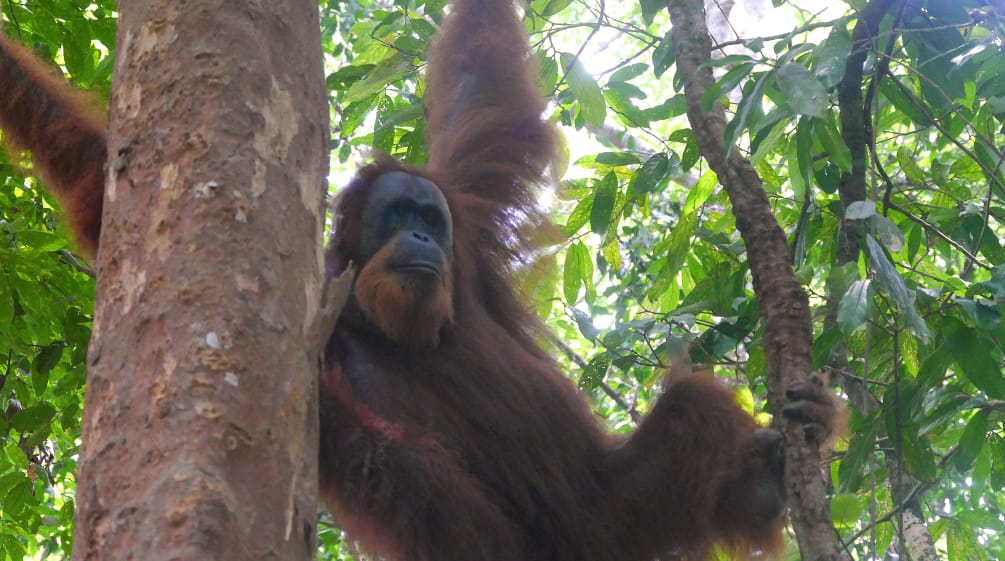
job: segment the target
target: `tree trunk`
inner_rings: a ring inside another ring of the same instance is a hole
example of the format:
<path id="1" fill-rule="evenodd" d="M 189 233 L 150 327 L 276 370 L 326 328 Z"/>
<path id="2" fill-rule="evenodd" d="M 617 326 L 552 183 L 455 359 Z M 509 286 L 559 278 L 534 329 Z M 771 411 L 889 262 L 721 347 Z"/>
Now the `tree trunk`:
<path id="1" fill-rule="evenodd" d="M 708 111 L 702 110 L 702 100 L 714 80 L 709 65 L 711 46 L 702 0 L 668 0 L 678 75 L 684 86 L 690 124 L 701 153 L 727 192 L 739 231 L 745 243 L 763 331 L 762 337 L 768 373 L 768 401 L 774 411 L 780 412 L 786 403 L 785 390 L 798 383 L 808 383 L 811 360 L 812 330 L 808 299 L 791 266 L 786 238 L 773 213 L 760 179 L 751 164 L 732 147 L 728 156 L 725 141 L 726 117 L 718 102 Z M 820 470 L 819 447 L 808 442 L 799 423 L 779 422 L 785 441 L 785 482 L 789 497 L 790 516 L 803 561 L 846 561 L 850 558 L 843 551 L 834 533 Z"/>
<path id="2" fill-rule="evenodd" d="M 75 522 L 74 560 L 304 560 L 313 558 L 315 546 L 317 454 L 316 353 L 307 336 L 322 293 L 322 205 L 327 159 L 327 114 L 316 1 L 264 2 L 140 0 L 120 3 L 117 56 L 110 112 L 109 155 L 104 222 L 98 259 L 97 301 L 91 346 Z"/>

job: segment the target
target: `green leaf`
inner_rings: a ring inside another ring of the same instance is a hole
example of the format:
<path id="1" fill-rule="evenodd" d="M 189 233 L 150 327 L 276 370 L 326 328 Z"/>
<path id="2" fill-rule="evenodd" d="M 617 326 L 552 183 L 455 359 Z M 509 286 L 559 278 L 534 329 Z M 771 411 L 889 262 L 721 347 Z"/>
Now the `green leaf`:
<path id="1" fill-rule="evenodd" d="M 659 12 L 668 9 L 665 0 L 640 0 L 643 19 L 646 25 L 652 25 L 654 17 Z"/>
<path id="2" fill-rule="evenodd" d="M 574 58 L 572 54 L 562 53 L 561 58 L 563 67 L 569 70 L 566 79 L 570 90 L 578 101 L 582 117 L 586 123 L 596 126 L 603 126 L 606 114 L 606 104 L 601 89 L 593 77 L 587 71 L 580 61 Z"/>
<path id="3" fill-rule="evenodd" d="M 972 159 L 964 155 L 955 160 L 950 167 L 950 173 L 952 177 L 965 181 L 984 181 L 984 173 L 979 164 Z"/>
<path id="4" fill-rule="evenodd" d="M 621 248 L 617 236 L 610 236 L 610 240 L 601 249 L 602 255 L 611 267 L 611 271 L 616 274 L 621 270 L 622 266 Z"/>
<path id="5" fill-rule="evenodd" d="M 701 106 L 703 111 L 709 111 L 718 102 L 719 98 L 735 89 L 742 79 L 746 77 L 754 68 L 754 63 L 747 63 L 735 66 L 728 71 L 710 87 L 708 88 L 703 96 Z"/>
<path id="6" fill-rule="evenodd" d="M 676 94 L 666 99 L 660 104 L 644 109 L 643 113 L 646 119 L 650 121 L 657 121 L 669 119 L 686 113 L 686 97 L 682 94 Z"/>
<path id="7" fill-rule="evenodd" d="M 24 546 L 16 536 L 8 533 L 0 534 L 0 542 L 6 555 L 8 560 L 20 560 L 26 558 L 26 550 Z"/>
<path id="8" fill-rule="evenodd" d="M 992 453 L 993 447 L 991 441 L 987 445 L 983 445 L 975 460 L 973 469 L 969 472 L 975 497 L 983 497 L 988 488 L 991 474 L 993 468 L 992 463 Z"/>
<path id="9" fill-rule="evenodd" d="M 538 52 L 538 66 L 540 78 L 539 83 L 539 90 L 542 96 L 549 97 L 553 94 L 558 78 L 559 73 L 558 71 L 559 67 L 558 62 L 551 57 L 542 52 Z"/>
<path id="10" fill-rule="evenodd" d="M 604 379 L 611 364 L 611 355 L 605 351 L 597 354 L 591 359 L 586 368 L 584 368 L 580 376 L 579 386 L 584 389 L 591 389 L 597 387 Z"/>
<path id="11" fill-rule="evenodd" d="M 570 214 L 565 226 L 562 228 L 566 236 L 571 236 L 577 232 L 589 221 L 592 214 L 592 210 L 595 194 L 591 193 L 580 200 L 577 205 Z"/>
<path id="12" fill-rule="evenodd" d="M 50 404 L 41 404 L 26 408 L 18 412 L 12 417 L 11 422 L 12 426 L 21 433 L 31 432 L 41 427 L 50 421 L 55 416 L 55 410 Z"/>
<path id="13" fill-rule="evenodd" d="M 991 331 L 997 329 L 1001 323 L 1001 315 L 997 308 L 982 301 L 964 298 L 956 298 L 955 301 L 965 313 L 967 318 L 971 320 L 976 327 L 982 330 Z"/>
<path id="14" fill-rule="evenodd" d="M 609 79 L 609 83 L 620 82 L 627 82 L 645 73 L 648 69 L 650 65 L 643 63 L 636 63 L 621 68 L 612 74 Z"/>
<path id="15" fill-rule="evenodd" d="M 876 215 L 876 204 L 871 201 L 856 201 L 849 204 L 845 212 L 845 218 L 850 220 L 865 219 Z"/>
<path id="16" fill-rule="evenodd" d="M 997 346 L 981 333 L 967 327 L 963 327 L 951 335 L 946 344 L 964 377 L 968 381 L 994 399 L 1005 399 L 1005 380 L 999 365 L 999 358 L 993 351 Z"/>
<path id="17" fill-rule="evenodd" d="M 850 493 L 835 494 L 831 499 L 830 504 L 831 519 L 836 527 L 845 529 L 853 527 L 860 522 L 863 510 L 856 494 Z"/>
<path id="18" fill-rule="evenodd" d="M 984 445 L 988 430 L 988 411 L 981 409 L 971 417 L 963 431 L 959 444 L 959 450 L 953 458 L 953 462 L 959 472 L 964 473 L 968 471 L 982 449 Z"/>
<path id="19" fill-rule="evenodd" d="M 59 519 L 62 524 L 67 525 L 72 523 L 75 506 L 73 499 L 67 498 L 59 512 Z"/>
<path id="20" fill-rule="evenodd" d="M 655 77 L 660 78 L 664 72 L 668 69 L 675 63 L 676 51 L 675 46 L 671 38 L 671 33 L 669 30 L 653 51 L 652 60 Z"/>
<path id="21" fill-rule="evenodd" d="M 936 387 L 940 385 L 953 361 L 952 356 L 949 350 L 947 341 L 933 350 L 923 359 L 916 378 L 918 383 L 924 387 Z"/>
<path id="22" fill-rule="evenodd" d="M 862 419 L 850 432 L 850 442 L 847 451 L 838 468 L 839 490 L 851 493 L 858 491 L 862 486 L 869 462 L 875 449 L 877 436 L 882 426 L 875 415 L 866 419 Z"/>
<path id="23" fill-rule="evenodd" d="M 871 280 L 857 280 L 850 286 L 841 299 L 838 311 L 837 322 L 847 334 L 865 326 L 871 301 Z"/>
<path id="24" fill-rule="evenodd" d="M 750 150 L 754 152 L 750 160 L 760 169 L 764 168 L 765 160 L 769 154 L 772 154 L 787 134 L 789 120 L 792 116 L 785 104 L 780 108 L 775 108 L 766 116 L 760 120 L 759 127 L 750 145 Z M 777 181 L 776 186 L 781 184 Z"/>
<path id="25" fill-rule="evenodd" d="M 377 110 L 375 118 L 375 125 L 372 134 L 373 139 L 372 143 L 375 148 L 387 153 L 393 153 L 395 149 L 394 142 L 395 141 L 393 124 L 389 126 L 386 122 L 390 115 L 391 107 L 391 100 L 389 96 L 382 94 L 378 96 L 380 100 L 377 106 Z"/>
<path id="26" fill-rule="evenodd" d="M 750 124 L 762 111 L 762 101 L 765 84 L 773 77 L 773 73 L 765 73 L 757 78 L 749 92 L 743 96 L 738 105 L 735 116 L 729 123 L 725 131 L 724 144 L 728 155 L 735 146 L 737 140 Z M 783 116 L 779 114 L 775 116 L 780 120 Z"/>
<path id="27" fill-rule="evenodd" d="M 635 171 L 629 183 L 629 192 L 636 196 L 641 196 L 654 190 L 667 174 L 670 168 L 670 159 L 666 153 L 657 153 L 649 158 L 646 162 Z"/>
<path id="28" fill-rule="evenodd" d="M 372 64 L 364 65 L 350 65 L 344 66 L 326 78 L 326 87 L 331 90 L 342 90 L 363 78 L 376 66 Z"/>
<path id="29" fill-rule="evenodd" d="M 908 290 L 902 278 L 873 237 L 867 235 L 866 242 L 879 285 L 891 298 L 908 327 L 912 329 L 918 337 L 925 341 L 931 338 L 931 334 L 923 318 L 919 316 L 915 307 L 915 293 Z"/>
<path id="30" fill-rule="evenodd" d="M 634 93 L 632 84 L 618 83 L 613 83 L 604 90 L 604 96 L 609 106 L 616 115 L 619 120 L 628 127 L 644 127 L 649 125 L 651 119 L 648 113 L 638 107 L 631 101 Z"/>
<path id="31" fill-rule="evenodd" d="M 62 355 L 64 346 L 61 342 L 43 346 L 36 356 L 34 364 L 34 373 L 48 373 L 59 361 Z"/>
<path id="32" fill-rule="evenodd" d="M 592 261 L 585 245 L 580 241 L 575 241 L 566 253 L 563 279 L 563 291 L 568 305 L 573 305 L 577 302 L 580 289 L 592 285 Z"/>
<path id="33" fill-rule="evenodd" d="M 916 157 L 910 150 L 902 146 L 897 150 L 897 160 L 908 180 L 917 185 L 923 185 L 927 183 L 926 174 L 917 164 Z"/>
<path id="34" fill-rule="evenodd" d="M 811 366 L 811 370 L 817 370 L 830 363 L 832 353 L 845 342 L 845 334 L 839 329 L 828 329 L 815 339 L 812 346 L 813 356 L 813 360 Z"/>
<path id="35" fill-rule="evenodd" d="M 612 213 L 617 199 L 618 187 L 618 182 L 614 172 L 609 172 L 598 184 L 595 191 L 595 196 L 590 216 L 591 231 L 603 237 L 612 221 Z"/>
<path id="36" fill-rule="evenodd" d="M 48 232 L 32 230 L 24 230 L 18 233 L 18 241 L 38 251 L 54 251 L 65 248 L 67 244 L 64 237 Z"/>
<path id="37" fill-rule="evenodd" d="M 717 58 L 712 58 L 707 60 L 701 64 L 700 68 L 706 67 L 715 68 L 730 67 L 750 63 L 754 60 L 749 55 L 743 54 L 732 54 Z"/>
<path id="38" fill-rule="evenodd" d="M 59 362 L 62 356 L 64 345 L 61 343 L 54 343 L 43 347 L 36 356 L 33 365 L 33 374 L 32 379 L 33 387 L 38 395 L 43 393 L 48 381 L 50 372 Z"/>
<path id="39" fill-rule="evenodd" d="M 690 171 L 693 166 L 698 162 L 701 156 L 697 141 L 692 134 L 687 138 L 684 150 L 681 159 L 681 171 L 684 172 Z"/>
<path id="40" fill-rule="evenodd" d="M 641 163 L 640 159 L 636 154 L 629 152 L 603 152 L 596 156 L 595 161 L 598 163 L 610 166 L 618 166 L 635 165 Z"/>
<path id="41" fill-rule="evenodd" d="M 840 185 L 841 175 L 840 169 L 832 162 L 824 162 L 823 167 L 814 166 L 813 170 L 813 174 L 817 184 L 823 192 L 830 194 L 834 194 Z"/>
<path id="42" fill-rule="evenodd" d="M 672 230 L 668 242 L 666 273 L 671 277 L 675 276 L 679 272 L 691 250 L 691 239 L 694 233 L 697 223 L 697 213 L 683 213 L 679 221 Z"/>
<path id="43" fill-rule="evenodd" d="M 814 71 L 817 77 L 827 89 L 835 87 L 844 75 L 848 57 L 852 47 L 852 41 L 846 29 L 840 26 L 834 26 L 826 39 L 813 49 Z"/>
<path id="44" fill-rule="evenodd" d="M 928 440 L 911 436 L 905 435 L 905 441 L 901 449 L 905 466 L 909 472 L 916 478 L 922 481 L 930 481 L 934 480 L 938 473 L 935 461 L 935 454 Z"/>
<path id="45" fill-rule="evenodd" d="M 872 221 L 875 233 L 887 248 L 892 252 L 898 252 L 903 248 L 905 241 L 904 235 L 894 223 L 882 215 L 876 214 L 872 216 Z"/>
<path id="46" fill-rule="evenodd" d="M 37 503 L 37 499 L 33 496 L 33 486 L 31 481 L 27 478 L 23 478 L 21 482 L 15 485 L 5 497 L 4 502 L 5 514 L 15 513 L 23 511 Z"/>
<path id="47" fill-rule="evenodd" d="M 814 122 L 814 132 L 827 152 L 829 160 L 835 164 L 844 172 L 849 173 L 852 171 L 852 157 L 850 152 L 841 135 L 835 127 L 831 124 L 829 120 L 823 119 Z"/>
<path id="48" fill-rule="evenodd" d="M 390 84 L 402 78 L 411 70 L 411 57 L 396 52 L 393 56 L 382 62 L 363 79 L 351 85 L 346 93 L 343 103 L 350 104 L 381 91 Z"/>
<path id="49" fill-rule="evenodd" d="M 787 155 L 791 183 L 797 198 L 802 199 L 806 194 L 810 185 L 811 172 L 813 163 L 813 157 L 811 153 L 812 143 L 811 128 L 807 119 L 800 119 L 796 129 L 795 137 L 790 143 Z"/>
<path id="50" fill-rule="evenodd" d="M 547 4 L 540 10 L 541 16 L 548 17 L 557 14 L 566 8 L 567 6 L 571 4 L 572 0 L 548 0 Z"/>
<path id="51" fill-rule="evenodd" d="M 985 550 L 976 542 L 973 529 L 969 525 L 965 525 L 958 523 L 953 523 L 949 527 L 946 537 L 946 548 L 948 561 L 965 561 L 982 560 L 987 559 Z"/>
<path id="52" fill-rule="evenodd" d="M 905 86 L 888 73 L 880 83 L 880 91 L 886 99 L 890 101 L 897 110 L 898 114 L 906 115 L 916 126 L 923 128 L 931 126 L 933 119 L 929 113 L 928 107 Z"/>
<path id="53" fill-rule="evenodd" d="M 980 509 L 967 509 L 954 512 L 954 517 L 974 528 L 985 528 L 993 530 L 999 534 L 1005 532 L 1005 525 L 1000 519 L 995 509 L 978 508 Z M 977 504 L 983 504 L 983 500 L 982 502 Z"/>
<path id="54" fill-rule="evenodd" d="M 572 308 L 573 317 L 576 322 L 581 334 L 589 340 L 591 341 L 595 341 L 600 332 L 595 326 L 587 313 L 576 308 Z"/>
<path id="55" fill-rule="evenodd" d="M 717 176 L 714 171 L 709 170 L 703 174 L 695 185 L 689 192 L 681 213 L 689 215 L 695 213 L 707 200 L 718 184 Z"/>
<path id="56" fill-rule="evenodd" d="M 92 34 L 87 20 L 80 18 L 71 20 L 68 27 L 63 51 L 64 61 L 68 70 L 77 80 L 90 81 L 94 68 L 94 59 L 91 46 Z"/>
<path id="57" fill-rule="evenodd" d="M 801 64 L 790 62 L 781 66 L 777 72 L 776 83 L 795 114 L 819 118 L 825 117 L 829 102 L 829 96 L 817 78 Z"/>

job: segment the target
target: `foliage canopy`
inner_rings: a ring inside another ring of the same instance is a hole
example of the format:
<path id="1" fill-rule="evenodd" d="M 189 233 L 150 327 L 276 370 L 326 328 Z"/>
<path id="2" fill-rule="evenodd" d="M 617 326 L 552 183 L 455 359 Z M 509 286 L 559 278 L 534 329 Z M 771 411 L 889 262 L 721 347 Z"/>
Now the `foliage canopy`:
<path id="1" fill-rule="evenodd" d="M 927 560 L 925 545 L 902 531 L 904 519 L 919 520 L 940 558 L 963 561 L 1005 558 L 1005 443 L 1003 439 L 1005 310 L 1005 9 L 979 0 L 853 1 L 817 13 L 813 3 L 774 1 L 760 21 L 737 6 L 725 16 L 751 30 L 770 21 L 779 32 L 722 34 L 714 66 L 717 82 L 702 103 L 728 108 L 727 140 L 754 163 L 790 242 L 792 263 L 812 300 L 815 363 L 850 402 L 850 428 L 829 465 L 832 522 L 855 559 L 895 552 Z M 615 430 L 628 428 L 655 395 L 670 354 L 690 344 L 692 361 L 712 365 L 716 373 L 734 381 L 743 405 L 767 421 L 764 356 L 744 245 L 716 177 L 704 165 L 686 121 L 664 1 L 533 0 L 526 20 L 539 58 L 542 93 L 553 99 L 548 117 L 565 131 L 569 161 L 561 186 L 547 196 L 564 237 L 539 257 L 554 267 L 529 268 L 526 282 L 534 303 L 566 346 L 556 346 L 557 357 Z M 0 153 L 0 346 L 0 560 L 69 556 L 76 454 L 94 286 L 85 264 L 73 255 L 49 198 L 27 174 L 21 154 Z M 411 162 L 423 162 L 422 69 L 426 47 L 440 20 L 445 0 L 342 1 L 321 1 L 333 127 L 333 193 L 366 149 L 377 148 Z M 112 1 L 31 0 L 5 5 L 3 29 L 61 68 L 77 84 L 107 98 L 115 46 L 115 15 Z M 322 558 L 350 559 L 353 551 L 333 525 L 321 530 Z M 855 59 L 864 71 L 848 71 Z"/>

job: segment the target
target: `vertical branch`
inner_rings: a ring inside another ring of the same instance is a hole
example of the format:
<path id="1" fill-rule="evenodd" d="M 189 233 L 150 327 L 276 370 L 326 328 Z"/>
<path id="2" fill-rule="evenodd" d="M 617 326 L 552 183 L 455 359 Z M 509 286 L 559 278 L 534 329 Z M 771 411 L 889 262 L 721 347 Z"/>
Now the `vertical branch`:
<path id="1" fill-rule="evenodd" d="M 878 35 L 881 22 L 896 4 L 898 0 L 871 0 L 860 11 L 852 35 L 852 50 L 846 62 L 845 73 L 838 87 L 838 102 L 840 113 L 842 138 L 852 154 L 852 171 L 842 175 L 838 190 L 843 209 L 855 202 L 866 200 L 867 151 L 871 148 L 875 156 L 875 132 L 871 125 L 873 99 L 888 68 L 897 37 L 894 33 L 887 39 L 886 56 L 879 57 L 872 79 L 868 97 L 863 98 L 864 65 Z M 898 539 L 916 561 L 928 561 L 937 559 L 934 542 L 925 521 L 920 498 L 910 492 L 919 484 L 905 469 L 900 456 L 901 438 L 897 435 L 887 435 L 885 429 L 880 429 L 880 442 L 893 440 L 892 451 L 883 452 L 895 502 L 903 506 L 897 513 Z M 840 266 L 857 261 L 864 239 L 867 221 L 846 219 L 842 215 L 835 265 Z M 863 379 L 842 375 L 841 384 L 848 396 L 850 405 L 866 416 L 881 406 Z M 834 372 L 847 372 L 847 347 L 841 343 L 833 349 L 829 362 Z M 834 304 L 825 320 L 825 330 L 836 326 L 837 308 Z M 902 2 L 894 20 L 894 30 L 898 27 L 906 3 Z M 891 206 L 889 185 L 884 198 L 884 211 Z"/>
<path id="2" fill-rule="evenodd" d="M 842 137 L 852 156 L 852 171 L 842 174 L 839 186 L 839 195 L 844 209 L 852 203 L 866 200 L 866 158 L 867 146 L 873 142 L 866 133 L 869 129 L 862 94 L 863 68 L 882 19 L 896 0 L 875 0 L 868 3 L 859 14 L 859 18 L 853 32 L 852 48 L 846 63 L 844 76 L 837 87 Z M 837 254 L 839 263 L 856 261 L 864 238 L 866 221 L 859 220 L 847 221 L 842 216 Z M 878 80 L 883 77 L 878 73 L 873 87 L 878 87 Z"/>
<path id="3" fill-rule="evenodd" d="M 711 45 L 701 0 L 676 0 L 668 3 L 677 55 L 677 69 L 684 85 L 690 123 L 702 154 L 727 192 L 732 205 L 738 228 L 745 242 L 763 329 L 763 341 L 768 369 L 769 402 L 774 411 L 781 411 L 786 402 L 785 389 L 799 382 L 808 383 L 812 340 L 811 321 L 807 297 L 791 268 L 785 236 L 773 214 L 759 177 L 749 162 L 734 149 L 727 158 L 724 145 L 725 113 L 717 104 L 709 112 L 701 111 L 701 99 L 714 80 L 709 66 L 702 66 L 710 57 Z M 833 531 L 819 466 L 820 456 L 818 446 L 807 441 L 800 425 L 782 421 L 786 447 L 786 487 L 789 494 L 792 520 L 803 559 L 807 561 L 834 561 L 846 559 Z"/>
<path id="4" fill-rule="evenodd" d="M 97 300 L 90 352 L 77 493 L 73 560 L 184 559 L 308 561 L 315 553 L 318 430 L 316 349 L 310 344 L 322 293 L 322 203 L 327 162 L 327 112 L 316 1 L 254 3 L 202 0 L 181 5 L 173 0 L 141 0 L 121 3 L 108 141 L 109 151 L 104 214 L 97 263 Z"/>

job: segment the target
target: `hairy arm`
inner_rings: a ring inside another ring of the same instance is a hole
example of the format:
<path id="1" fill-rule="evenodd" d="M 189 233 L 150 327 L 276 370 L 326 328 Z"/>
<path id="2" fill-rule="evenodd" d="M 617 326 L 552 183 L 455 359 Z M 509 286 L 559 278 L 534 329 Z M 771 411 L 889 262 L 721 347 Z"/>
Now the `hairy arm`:
<path id="1" fill-rule="evenodd" d="M 533 186 L 542 181 L 555 152 L 555 134 L 551 126 L 541 119 L 546 101 L 535 86 L 537 75 L 523 23 L 518 16 L 517 5 L 511 0 L 454 0 L 452 13 L 446 17 L 429 56 L 426 99 L 430 145 L 430 171 L 448 178 L 448 188 L 456 188 L 510 208 L 528 209 L 534 205 Z"/>
<path id="2" fill-rule="evenodd" d="M 740 409 L 730 392 L 717 384 L 711 376 L 692 373 L 673 383 L 629 439 L 612 452 L 608 468 L 613 487 L 612 508 L 624 526 L 634 529 L 625 535 L 627 548 L 637 553 L 638 558 L 651 558 L 672 550 L 680 550 L 702 560 L 714 541 L 741 550 L 773 550 L 780 542 L 780 517 L 784 508 L 784 489 L 782 485 L 781 441 L 777 432 L 759 428 L 751 417 Z"/>
<path id="3" fill-rule="evenodd" d="M 75 91 L 42 62 L 22 47 L 0 34 L 0 130 L 6 143 L 31 152 L 32 159 L 41 177 L 54 192 L 62 204 L 65 215 L 82 249 L 93 255 L 98 247 L 104 184 L 104 165 L 106 157 L 106 137 L 104 120 L 95 113 L 79 92 Z"/>

